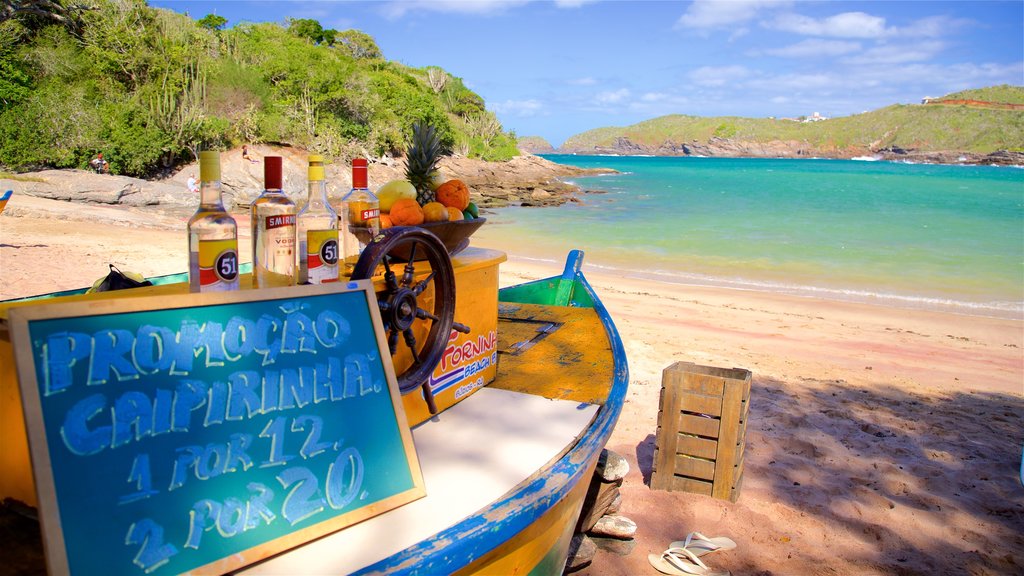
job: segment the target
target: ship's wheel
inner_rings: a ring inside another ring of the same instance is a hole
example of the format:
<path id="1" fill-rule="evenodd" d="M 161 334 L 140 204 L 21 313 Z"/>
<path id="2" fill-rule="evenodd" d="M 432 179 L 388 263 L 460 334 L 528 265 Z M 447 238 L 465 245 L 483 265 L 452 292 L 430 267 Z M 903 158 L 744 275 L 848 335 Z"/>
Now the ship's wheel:
<path id="1" fill-rule="evenodd" d="M 468 327 L 454 322 L 455 302 L 455 279 L 450 257 L 443 243 L 432 232 L 416 227 L 395 227 L 382 231 L 367 244 L 351 275 L 352 280 L 370 279 L 382 273 L 384 288 L 377 291 L 378 304 L 401 394 L 407 394 L 421 387 L 431 415 L 437 413 L 429 379 L 444 352 L 452 329 L 468 333 Z"/>

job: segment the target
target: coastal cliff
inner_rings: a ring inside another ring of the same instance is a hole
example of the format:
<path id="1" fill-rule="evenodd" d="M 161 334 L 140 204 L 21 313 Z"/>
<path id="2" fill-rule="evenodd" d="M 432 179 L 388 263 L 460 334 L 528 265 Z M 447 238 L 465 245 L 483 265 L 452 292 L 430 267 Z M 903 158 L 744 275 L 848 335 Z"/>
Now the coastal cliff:
<path id="1" fill-rule="evenodd" d="M 723 157 L 771 158 L 823 158 L 844 159 L 868 157 L 880 160 L 913 162 L 917 163 L 1019 165 L 1024 165 L 1024 152 L 1000 150 L 989 153 L 958 151 L 909 149 L 898 146 L 881 147 L 839 146 L 813 146 L 806 141 L 792 140 L 755 141 L 739 139 L 712 137 L 704 141 L 677 142 L 671 139 L 655 145 L 636 142 L 625 136 L 619 136 L 609 145 L 596 145 L 591 147 L 571 146 L 560 148 L 557 153 L 570 154 Z"/>
<path id="2" fill-rule="evenodd" d="M 897 104 L 849 116 L 830 118 L 816 113 L 810 117 L 788 118 L 705 117 L 676 114 L 663 116 L 628 126 L 596 128 L 570 137 L 559 148 L 559 153 L 628 155 L 850 159 L 860 157 L 907 162 L 1024 165 L 1024 86 L 997 86 L 964 91 L 939 98 L 929 98 L 922 104 Z"/>

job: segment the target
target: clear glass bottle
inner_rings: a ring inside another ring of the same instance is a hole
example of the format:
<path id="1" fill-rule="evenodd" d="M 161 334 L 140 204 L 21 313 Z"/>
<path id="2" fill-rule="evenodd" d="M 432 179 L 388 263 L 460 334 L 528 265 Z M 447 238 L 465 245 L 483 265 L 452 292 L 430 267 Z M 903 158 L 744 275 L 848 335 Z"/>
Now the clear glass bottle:
<path id="1" fill-rule="evenodd" d="M 265 156 L 263 160 L 264 168 L 265 190 L 251 203 L 251 222 L 253 265 L 252 283 L 254 288 L 296 285 L 296 207 L 283 191 L 282 180 L 282 171 L 283 159 L 279 156 Z"/>
<path id="2" fill-rule="evenodd" d="M 297 228 L 299 280 L 299 284 L 319 284 L 338 280 L 338 269 L 339 251 L 337 214 L 328 201 L 323 159 L 322 155 L 310 155 L 308 173 L 308 200 L 297 215 Z"/>
<path id="3" fill-rule="evenodd" d="M 189 240 L 189 283 L 191 292 L 226 291 L 239 289 L 239 266 L 236 221 L 225 210 L 223 204 L 219 153 L 215 151 L 205 151 L 199 153 L 200 169 L 200 204 L 196 213 L 192 216 L 187 225 Z"/>
<path id="4" fill-rule="evenodd" d="M 339 215 L 343 221 L 341 231 L 345 268 L 343 272 L 344 276 L 350 276 L 353 269 L 365 247 L 379 231 L 379 200 L 368 188 L 368 176 L 367 159 L 355 158 L 352 163 L 352 189 L 343 199 Z"/>

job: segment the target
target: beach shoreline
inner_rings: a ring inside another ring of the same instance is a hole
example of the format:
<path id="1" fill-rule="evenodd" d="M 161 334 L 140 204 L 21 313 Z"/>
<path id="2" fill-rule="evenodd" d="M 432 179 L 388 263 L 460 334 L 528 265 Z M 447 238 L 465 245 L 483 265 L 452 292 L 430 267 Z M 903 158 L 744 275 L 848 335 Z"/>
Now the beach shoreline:
<path id="1" fill-rule="evenodd" d="M 639 525 L 627 556 L 602 550 L 578 575 L 656 574 L 646 558 L 693 531 L 731 537 L 739 547 L 704 558 L 711 566 L 738 574 L 1009 574 L 1021 571 L 1024 557 L 1024 490 L 1018 477 L 1024 436 L 1024 321 L 964 315 L 715 287 L 672 285 L 603 273 L 584 262 L 584 270 L 620 330 L 630 367 L 630 387 L 621 417 L 607 446 L 625 457 L 632 467 L 623 484 L 621 513 Z M 107 263 L 148 276 L 180 272 L 187 264 L 184 220 L 178 215 L 79 204 L 15 195 L 0 219 L 0 300 L 87 286 L 107 273 Z M 743 484 L 737 503 L 649 488 L 663 370 L 677 362 L 752 370 L 753 376 Z M 515 247 L 478 243 L 473 245 L 509 250 L 509 260 L 501 266 L 501 286 L 558 274 L 564 254 L 550 254 L 551 264 L 517 257 Z M 248 223 L 239 221 L 241 261 L 249 260 Z"/>

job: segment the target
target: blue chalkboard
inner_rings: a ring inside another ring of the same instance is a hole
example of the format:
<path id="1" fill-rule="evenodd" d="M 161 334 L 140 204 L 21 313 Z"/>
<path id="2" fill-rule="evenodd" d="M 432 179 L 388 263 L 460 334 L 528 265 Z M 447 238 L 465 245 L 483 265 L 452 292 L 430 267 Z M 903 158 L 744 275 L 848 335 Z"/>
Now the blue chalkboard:
<path id="1" fill-rule="evenodd" d="M 174 574 L 199 569 L 216 572 L 229 571 L 423 496 L 423 486 L 383 336 L 371 285 L 366 281 L 341 285 L 240 292 L 45 304 L 10 311 L 11 327 L 50 568 L 55 573 L 146 575 Z"/>

